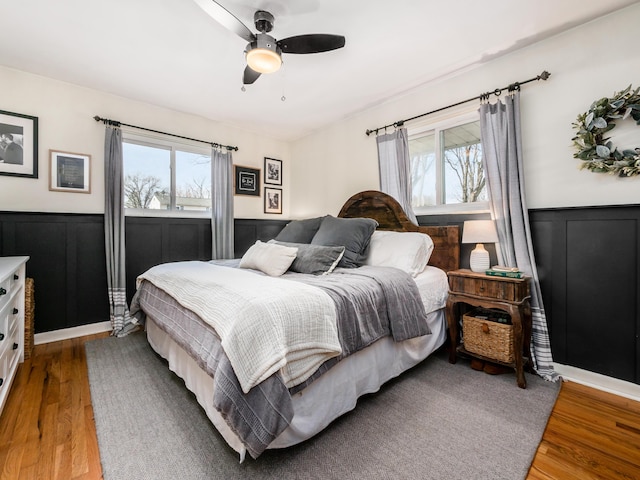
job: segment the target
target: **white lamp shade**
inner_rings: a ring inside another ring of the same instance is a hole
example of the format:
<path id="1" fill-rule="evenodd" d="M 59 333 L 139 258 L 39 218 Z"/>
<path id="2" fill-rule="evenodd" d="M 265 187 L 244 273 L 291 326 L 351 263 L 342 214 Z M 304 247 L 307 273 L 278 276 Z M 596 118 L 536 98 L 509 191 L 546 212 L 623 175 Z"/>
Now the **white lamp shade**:
<path id="1" fill-rule="evenodd" d="M 462 243 L 494 243 L 498 242 L 498 238 L 494 220 L 473 220 L 464 222 L 463 231 Z"/>
<path id="2" fill-rule="evenodd" d="M 483 243 L 496 243 L 498 238 L 494 222 L 493 220 L 474 220 L 472 221 L 464 221 L 462 243 L 476 243 L 476 248 L 471 252 L 470 259 L 470 267 L 473 272 L 485 272 L 490 266 L 490 260 L 489 253 L 484 247 Z"/>

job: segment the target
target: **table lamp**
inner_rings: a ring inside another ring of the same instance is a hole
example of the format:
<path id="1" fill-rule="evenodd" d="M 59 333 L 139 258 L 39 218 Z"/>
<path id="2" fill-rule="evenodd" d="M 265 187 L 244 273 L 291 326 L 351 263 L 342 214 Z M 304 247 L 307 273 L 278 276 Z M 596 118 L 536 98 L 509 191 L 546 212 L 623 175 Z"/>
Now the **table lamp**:
<path id="1" fill-rule="evenodd" d="M 490 260 L 489 253 L 484 247 L 483 243 L 494 243 L 498 242 L 498 238 L 494 222 L 493 220 L 473 220 L 464 222 L 463 229 L 462 243 L 476 243 L 476 248 L 471 252 L 470 259 L 470 267 L 473 272 L 483 272 L 490 268 Z"/>

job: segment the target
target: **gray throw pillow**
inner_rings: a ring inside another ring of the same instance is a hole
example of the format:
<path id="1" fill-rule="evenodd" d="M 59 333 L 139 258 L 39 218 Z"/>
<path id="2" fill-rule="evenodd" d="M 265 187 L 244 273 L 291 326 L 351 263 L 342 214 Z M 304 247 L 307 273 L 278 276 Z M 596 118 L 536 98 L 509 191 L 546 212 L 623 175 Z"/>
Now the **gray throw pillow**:
<path id="1" fill-rule="evenodd" d="M 294 220 L 287 224 L 279 234 L 274 239 L 281 242 L 309 244 L 318 230 L 324 218 L 325 217 L 318 217 L 304 220 Z"/>
<path id="2" fill-rule="evenodd" d="M 326 216 L 323 220 L 311 243 L 316 245 L 335 246 L 344 246 L 345 250 L 344 254 L 338 265 L 339 267 L 350 268 L 355 268 L 361 266 L 364 259 L 364 255 L 370 241 L 372 235 L 378 225 L 378 221 L 368 218 L 338 218 L 331 216 Z"/>
<path id="3" fill-rule="evenodd" d="M 293 247 L 298 249 L 296 257 L 289 268 L 290 271 L 301 273 L 317 275 L 322 275 L 330 273 L 335 269 L 342 257 L 345 251 L 345 246 L 327 246 L 306 244 L 283 242 L 275 240 L 271 240 L 268 242 L 289 247 Z"/>

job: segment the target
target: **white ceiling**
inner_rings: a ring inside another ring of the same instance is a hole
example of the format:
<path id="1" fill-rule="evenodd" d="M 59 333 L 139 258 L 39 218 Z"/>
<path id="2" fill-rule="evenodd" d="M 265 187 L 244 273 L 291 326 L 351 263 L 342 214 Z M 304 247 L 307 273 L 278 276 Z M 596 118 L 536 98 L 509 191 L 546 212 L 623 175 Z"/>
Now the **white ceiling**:
<path id="1" fill-rule="evenodd" d="M 219 0 L 221 4 L 254 32 L 253 14 L 256 9 L 268 10 L 276 17 L 272 35 L 277 39 L 308 33 L 332 33 L 346 36 L 346 46 L 341 50 L 313 55 L 283 55 L 284 67 L 277 73 L 263 76 L 241 92 L 245 41 L 213 20 L 192 0 L 4 0 L 0 2 L 0 65 L 6 66 L 189 113 L 287 141 L 295 139 L 393 96 L 467 67 L 481 63 L 629 5 L 638 0 L 260 0 Z"/>

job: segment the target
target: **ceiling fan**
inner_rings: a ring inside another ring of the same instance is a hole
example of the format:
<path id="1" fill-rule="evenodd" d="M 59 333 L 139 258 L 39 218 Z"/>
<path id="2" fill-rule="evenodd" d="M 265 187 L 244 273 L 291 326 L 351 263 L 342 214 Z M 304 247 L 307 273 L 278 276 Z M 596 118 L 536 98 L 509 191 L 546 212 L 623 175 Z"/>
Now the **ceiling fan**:
<path id="1" fill-rule="evenodd" d="M 282 63 L 281 53 L 300 54 L 306 54 L 326 52 L 344 47 L 345 43 L 345 36 L 326 34 L 310 34 L 294 36 L 278 40 L 267 33 L 273 29 L 274 17 L 271 13 L 263 10 L 257 10 L 254 15 L 255 26 L 259 33 L 254 33 L 235 16 L 214 0 L 193 0 L 216 21 L 248 42 L 245 52 L 247 63 L 243 77 L 243 84 L 252 84 L 264 73 L 272 73 L 278 70 Z"/>

